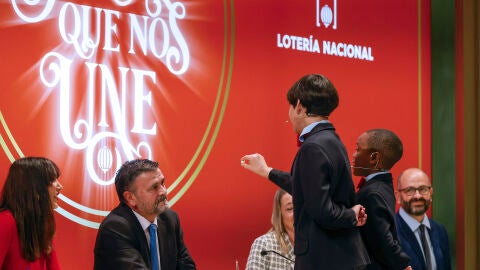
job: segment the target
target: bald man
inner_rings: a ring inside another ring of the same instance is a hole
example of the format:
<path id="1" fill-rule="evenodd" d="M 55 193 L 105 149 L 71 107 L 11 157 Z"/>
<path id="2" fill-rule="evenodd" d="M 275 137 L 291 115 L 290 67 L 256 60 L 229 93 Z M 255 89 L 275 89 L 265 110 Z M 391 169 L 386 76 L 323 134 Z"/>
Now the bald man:
<path id="1" fill-rule="evenodd" d="M 444 226 L 428 218 L 426 213 L 432 201 L 433 189 L 429 178 L 426 173 L 417 168 L 410 168 L 401 173 L 398 178 L 398 189 L 395 193 L 397 201 L 401 206 L 396 215 L 397 230 L 402 248 L 411 258 L 411 266 L 416 270 L 447 270 L 451 269 L 451 263 L 448 236 Z"/>

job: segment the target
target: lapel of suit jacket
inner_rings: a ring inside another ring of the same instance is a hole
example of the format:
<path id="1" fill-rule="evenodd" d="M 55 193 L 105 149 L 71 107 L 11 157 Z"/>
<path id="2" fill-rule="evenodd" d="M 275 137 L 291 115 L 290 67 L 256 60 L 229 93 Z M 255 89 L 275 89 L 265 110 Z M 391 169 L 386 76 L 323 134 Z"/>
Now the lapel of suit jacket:
<path id="1" fill-rule="evenodd" d="M 439 262 L 438 261 L 439 259 L 444 257 L 441 253 L 441 245 L 440 241 L 442 240 L 438 230 L 437 231 L 435 225 L 431 219 L 430 220 L 430 224 L 431 228 L 428 230 L 431 244 L 432 246 L 432 250 L 433 250 L 436 262 Z M 439 265 L 437 264 L 437 269 Z M 449 254 L 446 255 L 449 256 Z"/>
<path id="2" fill-rule="evenodd" d="M 130 225 L 131 223 L 133 227 L 134 237 L 133 241 L 139 241 L 139 245 L 140 250 L 139 252 L 141 253 L 144 260 L 148 267 L 151 267 L 150 251 L 148 245 L 147 239 L 144 231 L 140 223 L 137 218 L 133 212 L 133 210 L 125 204 L 121 204 L 122 209 L 122 213 L 123 211 Z"/>
<path id="3" fill-rule="evenodd" d="M 163 269 L 167 269 L 168 255 L 167 224 L 165 220 L 163 219 L 163 215 L 159 215 L 157 218 L 157 235 L 159 243 L 160 262 L 162 270 Z M 172 248 L 174 247 L 169 247 Z"/>
<path id="4" fill-rule="evenodd" d="M 397 220 L 399 224 L 398 225 L 401 232 L 406 238 L 407 242 L 409 243 L 412 248 L 413 253 L 417 255 L 418 259 L 418 261 L 423 264 L 422 265 L 423 269 L 426 269 L 425 259 L 424 258 L 422 254 L 423 254 L 418 241 L 414 233 L 410 228 L 408 225 L 401 216 L 397 213 L 398 217 Z"/>

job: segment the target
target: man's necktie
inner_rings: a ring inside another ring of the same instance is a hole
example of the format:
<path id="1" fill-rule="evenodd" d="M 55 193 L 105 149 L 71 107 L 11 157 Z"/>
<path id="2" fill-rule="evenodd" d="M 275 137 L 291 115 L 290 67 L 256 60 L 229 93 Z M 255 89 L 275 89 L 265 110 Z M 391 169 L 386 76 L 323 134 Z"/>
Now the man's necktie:
<path id="1" fill-rule="evenodd" d="M 155 224 L 151 224 L 149 227 L 150 243 L 150 252 L 152 268 L 150 269 L 155 270 L 159 270 L 158 252 L 157 243 L 156 239 L 157 239 L 156 235 L 156 231 L 157 227 Z"/>
<path id="2" fill-rule="evenodd" d="M 365 184 L 366 183 L 366 179 L 363 177 L 362 177 L 357 185 L 357 191 L 361 189 Z"/>
<path id="3" fill-rule="evenodd" d="M 432 268 L 431 257 L 429 245 L 428 245 L 425 233 L 425 226 L 426 225 L 422 224 L 420 226 L 420 236 L 421 242 L 425 257 L 426 267 L 427 270 L 431 270 Z"/>

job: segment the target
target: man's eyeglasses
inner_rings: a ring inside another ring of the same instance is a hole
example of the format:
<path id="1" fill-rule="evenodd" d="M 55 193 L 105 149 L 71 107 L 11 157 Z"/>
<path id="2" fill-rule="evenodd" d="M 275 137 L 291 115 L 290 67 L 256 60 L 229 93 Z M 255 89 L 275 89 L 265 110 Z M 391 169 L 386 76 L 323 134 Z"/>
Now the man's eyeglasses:
<path id="1" fill-rule="evenodd" d="M 421 195 L 427 195 L 431 188 L 431 186 L 427 186 L 423 185 L 416 188 L 414 187 L 408 187 L 403 189 L 399 189 L 400 192 L 404 192 L 405 194 L 409 196 L 413 196 L 418 190 Z"/>

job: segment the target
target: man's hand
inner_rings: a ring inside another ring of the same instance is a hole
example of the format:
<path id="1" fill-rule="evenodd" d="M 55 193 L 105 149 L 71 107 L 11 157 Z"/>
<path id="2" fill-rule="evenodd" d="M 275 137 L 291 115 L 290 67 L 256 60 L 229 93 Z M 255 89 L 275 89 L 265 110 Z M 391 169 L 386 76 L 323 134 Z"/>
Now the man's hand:
<path id="1" fill-rule="evenodd" d="M 244 168 L 253 172 L 263 177 L 268 178 L 268 176 L 272 168 L 267 166 L 266 162 L 263 156 L 257 153 L 256 154 L 252 154 L 243 156 L 240 161 L 240 165 Z"/>
<path id="2" fill-rule="evenodd" d="M 355 212 L 357 221 L 356 227 L 357 226 L 359 227 L 365 225 L 367 220 L 367 215 L 365 209 L 362 205 L 359 204 L 354 206 L 351 209 Z"/>

